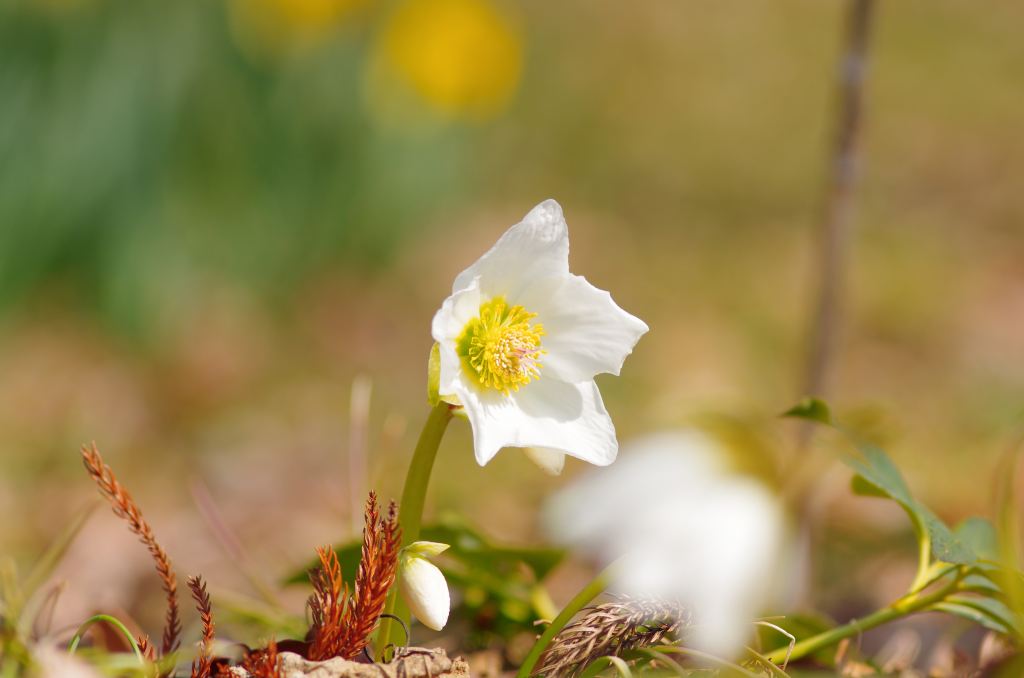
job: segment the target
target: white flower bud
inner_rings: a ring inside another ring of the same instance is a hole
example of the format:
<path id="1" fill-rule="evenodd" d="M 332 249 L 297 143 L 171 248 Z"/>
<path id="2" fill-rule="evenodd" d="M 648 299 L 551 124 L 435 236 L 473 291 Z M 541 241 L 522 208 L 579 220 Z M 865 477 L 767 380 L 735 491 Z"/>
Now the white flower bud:
<path id="1" fill-rule="evenodd" d="M 401 593 L 412 614 L 423 624 L 432 630 L 439 631 L 445 626 L 450 612 L 450 596 L 446 581 L 440 569 L 426 559 L 426 556 L 435 555 L 447 549 L 447 545 L 430 542 L 416 542 L 403 550 L 400 561 L 399 574 L 399 584 Z"/>

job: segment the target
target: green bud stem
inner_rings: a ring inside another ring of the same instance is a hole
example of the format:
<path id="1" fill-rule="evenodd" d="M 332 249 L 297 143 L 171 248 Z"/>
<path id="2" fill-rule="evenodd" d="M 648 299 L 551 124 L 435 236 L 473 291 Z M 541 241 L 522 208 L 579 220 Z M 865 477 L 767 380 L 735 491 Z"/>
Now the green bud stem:
<path id="1" fill-rule="evenodd" d="M 452 416 L 452 406 L 442 401 L 434 406 L 421 432 L 407 473 L 399 509 L 399 522 L 402 532 L 402 546 L 404 547 L 418 540 L 421 528 L 427 488 L 434 463 L 441 441 Z M 382 659 L 386 649 L 393 641 L 393 636 L 397 622 L 386 617 L 381 620 L 377 641 L 378 657 Z M 397 599 L 397 581 L 389 593 L 384 614 L 394 614 L 408 621 L 408 613 Z"/>

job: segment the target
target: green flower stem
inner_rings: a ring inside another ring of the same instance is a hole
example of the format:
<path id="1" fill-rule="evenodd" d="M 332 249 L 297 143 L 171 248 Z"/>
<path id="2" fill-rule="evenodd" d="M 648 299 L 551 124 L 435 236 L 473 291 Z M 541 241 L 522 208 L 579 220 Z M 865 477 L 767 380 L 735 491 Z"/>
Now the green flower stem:
<path id="1" fill-rule="evenodd" d="M 960 577 L 958 576 L 930 593 L 919 591 L 908 594 L 888 606 L 866 616 L 808 638 L 795 644 L 790 657 L 791 662 L 805 657 L 840 641 L 894 620 L 925 609 L 944 599 L 959 588 Z M 788 651 L 788 645 L 765 655 L 768 660 L 777 664 L 784 660 Z"/>
<path id="2" fill-rule="evenodd" d="M 140 662 L 144 664 L 145 660 L 139 647 L 133 635 L 121 621 L 112 616 L 104 614 L 99 614 L 93 616 L 86 620 L 79 626 L 71 640 L 68 647 L 68 654 L 74 654 L 85 632 L 93 625 L 100 622 L 106 622 L 118 629 L 128 641 L 133 651 Z"/>
<path id="3" fill-rule="evenodd" d="M 399 510 L 399 522 L 402 532 L 402 547 L 406 546 L 419 539 L 427 488 L 434 463 L 441 441 L 452 416 L 452 406 L 442 401 L 434 406 L 421 432 L 407 473 Z M 391 642 L 397 623 L 393 620 L 385 617 L 381 622 L 377 643 L 379 657 L 383 658 L 383 653 Z M 404 619 L 408 619 L 408 611 L 398 608 L 397 581 L 389 593 L 384 614 L 396 614 Z"/>
<path id="4" fill-rule="evenodd" d="M 538 660 L 551 641 L 568 623 L 580 610 L 606 589 L 611 579 L 612 570 L 617 566 L 615 562 L 600 573 L 577 594 L 562 610 L 536 642 L 525 659 L 517 674 L 517 678 L 529 678 Z"/>
<path id="5" fill-rule="evenodd" d="M 403 547 L 418 540 L 420 531 L 427 487 L 439 446 L 448 425 L 452 418 L 452 406 L 444 402 L 439 402 L 431 411 L 418 440 L 407 474 L 399 510 L 399 520 L 402 530 Z"/>

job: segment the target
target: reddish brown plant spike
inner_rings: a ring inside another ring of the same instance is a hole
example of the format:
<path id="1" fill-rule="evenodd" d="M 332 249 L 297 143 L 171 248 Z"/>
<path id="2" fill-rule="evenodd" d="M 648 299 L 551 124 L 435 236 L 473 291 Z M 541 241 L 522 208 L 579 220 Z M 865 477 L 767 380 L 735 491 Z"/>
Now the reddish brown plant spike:
<path id="1" fill-rule="evenodd" d="M 339 642 L 346 628 L 346 611 L 349 607 L 349 592 L 347 584 L 343 581 L 340 564 L 336 554 L 329 545 L 316 549 L 322 565 L 310 575 L 314 591 L 309 600 L 312 622 L 310 641 L 309 659 L 316 661 L 329 659 L 338 655 Z"/>
<path id="2" fill-rule="evenodd" d="M 314 590 L 309 602 L 312 619 L 309 658 L 313 660 L 324 660 L 336 657 L 350 659 L 356 656 L 365 648 L 385 606 L 387 594 L 395 580 L 401 539 L 397 516 L 397 505 L 391 501 L 386 518 L 381 518 L 375 493 L 371 492 L 365 505 L 363 541 L 360 562 L 353 595 L 349 598 L 349 591 L 341 577 L 340 567 L 333 551 L 326 547 L 318 549 L 322 567 L 311 574 Z"/>
<path id="3" fill-rule="evenodd" d="M 161 654 L 166 655 L 178 648 L 181 628 L 177 596 L 177 580 L 169 558 L 156 539 L 149 524 L 145 521 L 140 510 L 126 489 L 119 483 L 110 467 L 104 463 L 95 443 L 83 446 L 81 451 L 85 467 L 99 487 L 100 491 L 111 503 L 114 513 L 127 521 L 131 530 L 148 549 L 153 559 L 167 599 L 167 610 L 163 634 Z"/>
<path id="4" fill-rule="evenodd" d="M 242 666 L 248 671 L 252 678 L 282 678 L 280 668 L 276 640 L 272 638 L 269 642 L 267 648 L 263 651 L 258 650 L 251 653 L 244 660 Z"/>
<path id="5" fill-rule="evenodd" d="M 191 591 L 201 618 L 202 628 L 203 633 L 197 659 L 193 661 L 192 667 L 191 678 L 207 678 L 211 675 L 212 659 L 212 643 L 214 638 L 215 628 L 212 616 L 212 608 L 210 598 L 204 581 L 200 575 L 188 578 L 188 585 Z"/>
<path id="6" fill-rule="evenodd" d="M 137 640 L 140 652 L 145 659 L 152 662 L 157 660 L 155 648 L 151 644 L 148 636 L 140 636 Z"/>
<path id="7" fill-rule="evenodd" d="M 346 632 L 338 654 L 347 659 L 357 656 L 365 647 L 385 607 L 388 591 L 395 581 L 401 538 L 397 517 L 397 504 L 390 502 L 386 519 L 379 519 L 375 494 L 371 492 L 366 505 L 363 547 L 355 588 L 354 600 L 347 618 Z"/>

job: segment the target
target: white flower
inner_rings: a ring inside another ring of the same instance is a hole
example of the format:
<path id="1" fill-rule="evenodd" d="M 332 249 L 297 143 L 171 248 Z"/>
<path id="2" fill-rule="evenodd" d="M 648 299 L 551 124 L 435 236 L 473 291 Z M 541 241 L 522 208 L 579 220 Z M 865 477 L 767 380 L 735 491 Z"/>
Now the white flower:
<path id="1" fill-rule="evenodd" d="M 37 678 L 100 678 L 100 674 L 79 658 L 48 646 L 39 646 L 34 654 L 35 672 L 31 674 Z"/>
<path id="2" fill-rule="evenodd" d="M 618 453 L 615 431 L 593 378 L 600 373 L 618 374 L 625 359 L 648 328 L 646 324 L 619 308 L 608 294 L 568 271 L 568 230 L 557 201 L 547 200 L 531 210 L 521 222 L 509 229 L 489 251 L 456 278 L 450 295 L 432 320 L 432 333 L 440 348 L 439 394 L 462 405 L 472 425 L 476 460 L 483 466 L 503 447 L 531 447 L 550 448 L 601 466 L 611 463 Z"/>
<path id="3" fill-rule="evenodd" d="M 411 544 L 401 552 L 399 566 L 399 582 L 402 595 L 411 612 L 419 621 L 432 630 L 439 631 L 445 626 L 450 612 L 450 595 L 444 576 L 440 569 L 428 561 L 427 556 L 435 556 L 447 549 L 449 545 L 433 542 L 419 541 Z"/>
<path id="4" fill-rule="evenodd" d="M 782 511 L 770 492 L 754 479 L 729 474 L 721 461 L 721 450 L 714 440 L 695 430 L 654 435 L 630 444 L 620 461 L 608 471 L 591 472 L 556 496 L 546 510 L 546 526 L 554 538 L 576 546 L 607 562 L 617 561 L 613 589 L 629 595 L 681 602 L 693 615 L 694 628 L 687 634 L 687 644 L 720 656 L 735 656 L 752 632 L 751 622 L 770 598 L 774 576 L 778 573 L 784 533 Z"/>

